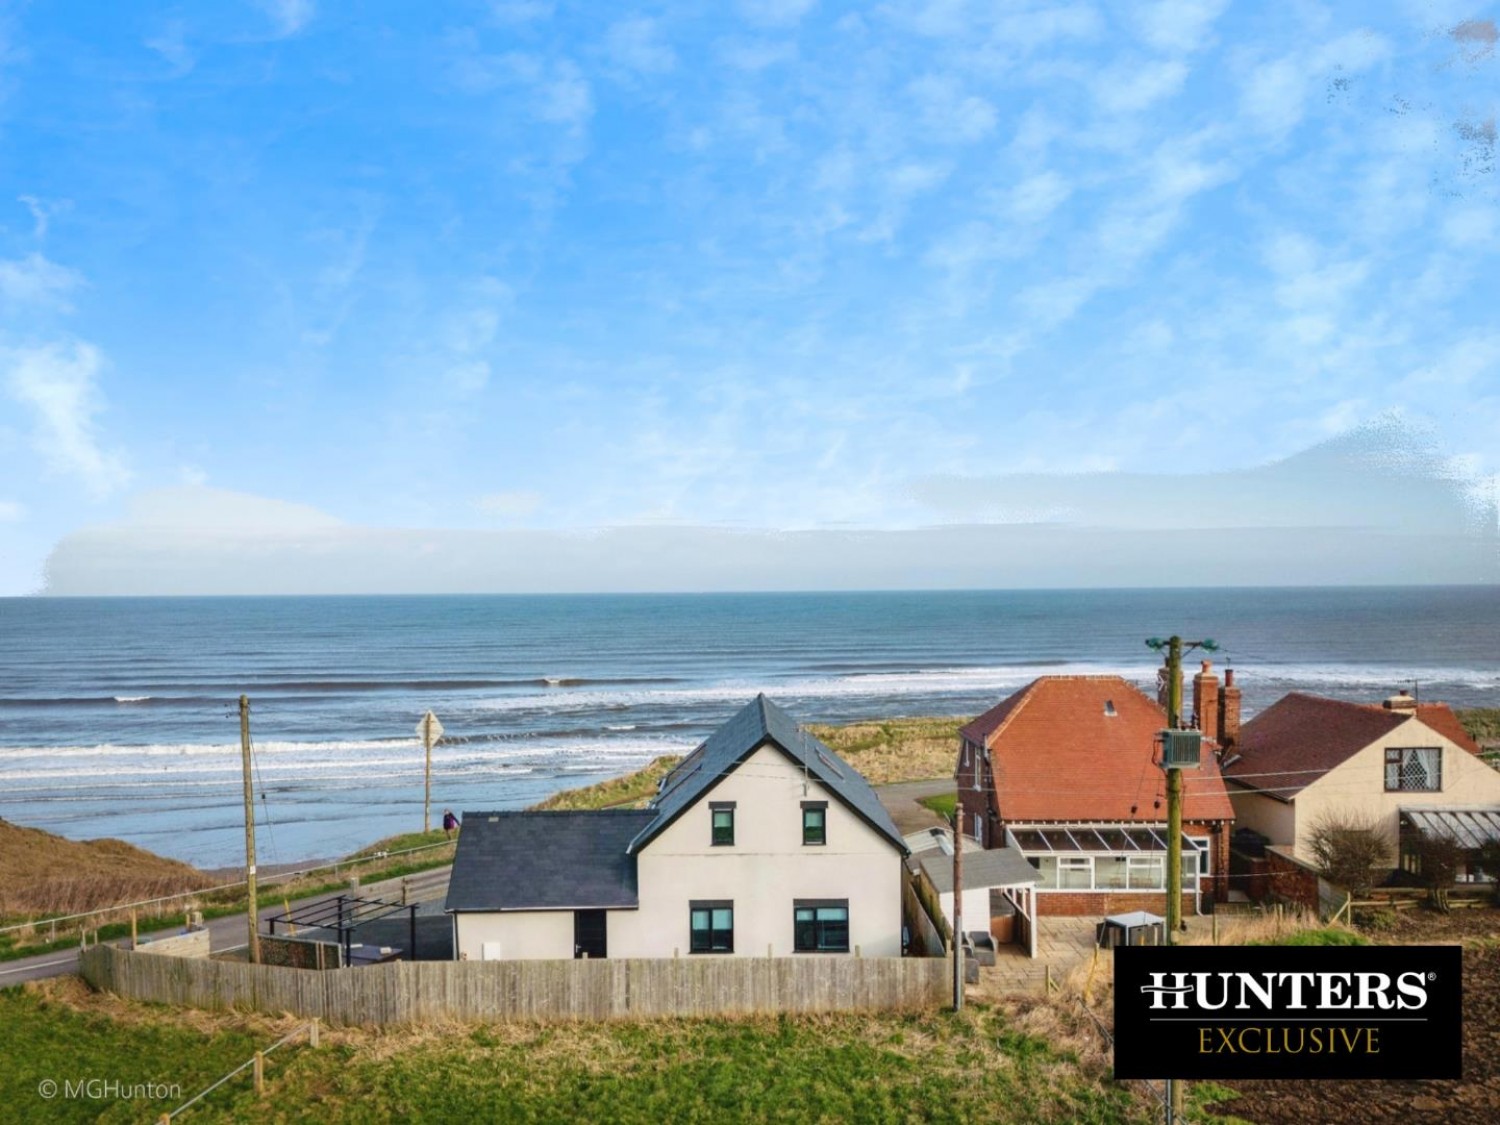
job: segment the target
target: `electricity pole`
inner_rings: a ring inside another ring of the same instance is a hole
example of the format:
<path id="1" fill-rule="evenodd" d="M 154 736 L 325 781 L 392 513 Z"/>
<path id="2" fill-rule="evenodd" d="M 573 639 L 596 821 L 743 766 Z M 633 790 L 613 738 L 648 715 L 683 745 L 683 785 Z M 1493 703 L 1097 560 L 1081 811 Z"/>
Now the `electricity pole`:
<path id="1" fill-rule="evenodd" d="M 254 814 L 250 731 L 249 724 L 249 698 L 243 694 L 239 698 L 239 708 L 244 790 L 246 853 L 246 877 L 248 888 L 248 959 L 251 964 L 259 963 L 258 920 Z"/>
<path id="2" fill-rule="evenodd" d="M 1181 922 L 1182 864 L 1182 770 L 1170 765 L 1166 771 L 1166 786 L 1168 813 L 1168 852 L 1166 882 L 1168 890 L 1166 935 L 1169 944 L 1177 944 Z M 1183 641 L 1175 635 L 1168 640 L 1167 668 L 1168 672 L 1168 698 L 1167 717 L 1169 730 L 1177 730 L 1180 725 L 1182 702 L 1182 667 Z"/>
<path id="3" fill-rule="evenodd" d="M 963 805 L 956 802 L 954 820 L 954 861 L 953 865 L 954 903 L 953 945 L 954 955 L 954 1009 L 957 1013 L 963 1009 L 965 967 L 962 934 L 962 829 Z"/>
<path id="4" fill-rule="evenodd" d="M 1167 701 L 1167 730 L 1163 737 L 1163 767 L 1165 771 L 1168 812 L 1168 843 L 1166 882 L 1166 915 L 1165 938 L 1169 945 L 1176 945 L 1181 924 L 1182 872 L 1182 767 L 1171 741 L 1173 733 L 1181 729 L 1182 696 L 1182 659 L 1184 652 L 1197 648 L 1216 652 L 1219 646 L 1211 639 L 1186 642 L 1179 636 L 1173 635 L 1165 641 L 1152 637 L 1144 643 L 1155 651 L 1166 650 Z M 1184 1085 L 1169 1077 L 1166 1081 L 1166 1123 L 1173 1125 L 1182 1117 L 1184 1105 Z"/>

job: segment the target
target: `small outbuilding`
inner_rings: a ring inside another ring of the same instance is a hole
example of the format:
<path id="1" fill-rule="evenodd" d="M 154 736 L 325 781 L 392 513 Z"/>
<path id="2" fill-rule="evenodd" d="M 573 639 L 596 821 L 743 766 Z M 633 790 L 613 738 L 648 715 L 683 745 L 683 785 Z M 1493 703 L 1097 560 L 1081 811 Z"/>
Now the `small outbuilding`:
<path id="1" fill-rule="evenodd" d="M 1122 945 L 1149 946 L 1165 944 L 1165 919 L 1144 910 L 1108 916 L 1096 926 L 1096 945 L 1103 948 L 1111 948 Z"/>

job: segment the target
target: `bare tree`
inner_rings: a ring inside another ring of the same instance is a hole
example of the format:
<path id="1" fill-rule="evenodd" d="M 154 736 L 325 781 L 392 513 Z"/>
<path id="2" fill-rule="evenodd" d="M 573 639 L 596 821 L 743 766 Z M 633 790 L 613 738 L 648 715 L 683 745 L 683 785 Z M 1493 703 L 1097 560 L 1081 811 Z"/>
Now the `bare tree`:
<path id="1" fill-rule="evenodd" d="M 1314 824 L 1309 837 L 1309 846 L 1323 876 L 1330 882 L 1356 895 L 1366 894 L 1390 869 L 1392 849 L 1388 837 L 1379 820 L 1371 815 L 1354 812 L 1326 813 Z"/>

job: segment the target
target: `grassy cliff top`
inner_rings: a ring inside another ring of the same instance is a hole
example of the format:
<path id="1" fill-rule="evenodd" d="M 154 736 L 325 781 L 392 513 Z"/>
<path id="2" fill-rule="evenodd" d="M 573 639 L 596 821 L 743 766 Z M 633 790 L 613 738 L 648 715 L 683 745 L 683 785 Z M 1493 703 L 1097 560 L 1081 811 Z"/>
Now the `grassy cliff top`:
<path id="1" fill-rule="evenodd" d="M 199 889 L 211 885 L 209 876 L 191 866 L 114 839 L 73 841 L 39 829 L 22 827 L 0 820 L 0 916 L 81 911 L 112 903 Z"/>

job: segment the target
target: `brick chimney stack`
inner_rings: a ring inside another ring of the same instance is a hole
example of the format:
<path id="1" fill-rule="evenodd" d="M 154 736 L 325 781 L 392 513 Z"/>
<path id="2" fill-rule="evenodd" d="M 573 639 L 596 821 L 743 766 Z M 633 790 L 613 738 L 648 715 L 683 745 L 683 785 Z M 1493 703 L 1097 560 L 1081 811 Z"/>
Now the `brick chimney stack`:
<path id="1" fill-rule="evenodd" d="M 1393 696 L 1386 698 L 1383 702 L 1384 708 L 1394 712 L 1413 715 L 1417 713 L 1417 699 L 1404 689 Z"/>
<path id="2" fill-rule="evenodd" d="M 1219 742 L 1226 754 L 1236 748 L 1240 733 L 1241 705 L 1241 691 L 1235 684 L 1233 668 L 1225 670 L 1223 689 L 1219 692 L 1218 703 L 1218 720 Z"/>
<path id="3" fill-rule="evenodd" d="M 1212 662 L 1204 659 L 1201 663 L 1201 670 L 1193 677 L 1193 709 L 1198 728 L 1206 739 L 1217 741 L 1219 729 L 1219 680 L 1212 672 Z"/>

